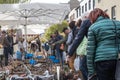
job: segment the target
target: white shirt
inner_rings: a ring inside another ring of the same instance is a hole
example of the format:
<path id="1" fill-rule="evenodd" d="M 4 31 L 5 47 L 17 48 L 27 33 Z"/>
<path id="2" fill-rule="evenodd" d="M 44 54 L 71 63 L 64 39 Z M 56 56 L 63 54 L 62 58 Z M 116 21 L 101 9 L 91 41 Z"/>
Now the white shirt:
<path id="1" fill-rule="evenodd" d="M 20 52 L 20 48 L 24 48 L 23 43 L 19 41 L 18 44 L 18 49 Z"/>

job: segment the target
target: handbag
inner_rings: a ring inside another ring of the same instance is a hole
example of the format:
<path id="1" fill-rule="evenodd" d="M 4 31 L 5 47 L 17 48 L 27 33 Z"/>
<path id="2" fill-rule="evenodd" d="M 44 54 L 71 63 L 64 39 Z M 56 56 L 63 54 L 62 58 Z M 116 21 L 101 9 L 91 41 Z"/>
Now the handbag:
<path id="1" fill-rule="evenodd" d="M 80 59 L 80 58 L 81 57 L 77 56 L 74 61 L 74 67 L 76 71 L 79 71 Z"/>
<path id="2" fill-rule="evenodd" d="M 116 64 L 115 79 L 118 80 L 120 80 L 120 52 L 119 47 L 118 38 L 117 27 L 114 21 L 112 21 L 115 27 L 115 36 L 116 34 L 115 39 L 115 43 L 118 48 L 117 52 L 118 50 L 118 58 Z"/>

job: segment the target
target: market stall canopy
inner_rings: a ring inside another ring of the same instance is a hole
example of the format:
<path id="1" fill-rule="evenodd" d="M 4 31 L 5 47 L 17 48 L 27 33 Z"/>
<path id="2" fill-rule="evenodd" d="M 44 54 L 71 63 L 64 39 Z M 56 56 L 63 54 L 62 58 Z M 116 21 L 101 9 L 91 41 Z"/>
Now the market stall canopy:
<path id="1" fill-rule="evenodd" d="M 53 24 L 58 23 L 65 19 L 65 18 L 68 14 L 70 10 L 70 8 L 69 4 L 55 4 L 39 3 L 29 3 L 25 4 L 1 4 L 0 7 L 0 25 L 23 25 L 38 24 Z M 26 21 L 27 19 L 27 23 Z"/>

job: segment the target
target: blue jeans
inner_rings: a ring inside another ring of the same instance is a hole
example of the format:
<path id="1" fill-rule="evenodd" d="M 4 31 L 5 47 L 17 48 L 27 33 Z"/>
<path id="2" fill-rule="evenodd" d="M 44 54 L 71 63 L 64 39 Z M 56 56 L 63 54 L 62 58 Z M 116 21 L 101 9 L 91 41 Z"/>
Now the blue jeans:
<path id="1" fill-rule="evenodd" d="M 56 56 L 57 57 L 55 58 L 60 60 L 60 50 L 58 49 L 56 49 L 56 54 L 55 52 Z"/>
<path id="2" fill-rule="evenodd" d="M 63 53 L 64 52 L 60 51 L 60 49 L 56 49 L 56 59 L 58 59 L 62 65 L 62 67 L 64 63 L 63 58 Z"/>
<path id="3" fill-rule="evenodd" d="M 96 69 L 98 80 L 115 80 L 115 76 L 116 66 L 116 60 L 107 60 L 109 61 L 104 61 L 96 62 Z"/>
<path id="4" fill-rule="evenodd" d="M 80 60 L 80 69 L 82 73 L 84 80 L 87 80 L 88 74 L 87 63 L 87 59 L 85 55 L 81 57 Z"/>

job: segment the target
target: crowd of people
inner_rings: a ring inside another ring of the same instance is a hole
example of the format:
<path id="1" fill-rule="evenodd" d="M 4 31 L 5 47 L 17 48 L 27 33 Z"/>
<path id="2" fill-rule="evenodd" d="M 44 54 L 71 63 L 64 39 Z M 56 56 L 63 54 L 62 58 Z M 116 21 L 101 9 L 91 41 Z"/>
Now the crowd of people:
<path id="1" fill-rule="evenodd" d="M 71 21 L 68 28 L 64 28 L 63 31 L 65 35 L 65 37 L 61 36 L 57 31 L 53 34 L 51 35 L 49 43 L 52 48 L 52 52 L 60 61 L 61 65 L 64 65 L 67 60 L 67 64 L 68 63 L 70 69 L 73 71 L 81 71 L 83 79 L 84 80 L 116 80 L 115 77 L 117 60 L 119 56 L 118 55 L 118 54 L 120 51 L 119 47 L 120 43 L 119 44 L 120 38 L 119 39 L 120 29 L 120 21 L 110 19 L 109 15 L 102 10 L 98 8 L 95 8 L 94 10 L 89 13 L 84 14 L 78 21 Z"/>
<path id="2" fill-rule="evenodd" d="M 13 54 L 14 50 L 13 45 L 17 44 L 13 42 L 13 33 L 12 32 L 8 32 L 8 33 L 5 31 L 1 31 L 0 42 L 2 44 L 3 48 L 3 52 L 5 59 L 5 66 L 9 65 L 8 64 L 8 59 L 9 55 L 13 56 Z M 9 53 L 9 54 L 8 55 L 8 53 Z"/>
<path id="3" fill-rule="evenodd" d="M 35 37 L 36 38 L 32 41 L 29 41 L 22 37 L 19 37 L 19 39 L 16 39 L 14 35 L 15 35 L 16 31 L 15 33 L 12 29 L 10 30 L 5 30 L 7 31 L 3 30 L 0 30 L 0 39 L 1 49 L 3 49 L 3 56 L 1 55 L 0 56 L 3 57 L 4 56 L 5 57 L 0 59 L 3 59 L 1 60 L 0 61 L 2 65 L 7 66 L 8 66 L 9 60 L 11 58 L 19 60 L 23 60 L 25 59 L 25 55 L 28 53 L 34 53 L 34 54 L 41 51 L 41 42 L 39 38 L 39 36 Z M 2 63 L 2 61 L 5 62 L 6 63 Z M 16 35 L 17 37 L 17 34 Z M 4 61 L 3 60 L 4 59 Z"/>
<path id="4" fill-rule="evenodd" d="M 117 61 L 119 58 L 120 48 L 119 49 L 120 44 L 120 40 L 119 36 L 120 32 L 120 21 L 110 19 L 108 14 L 106 13 L 102 10 L 98 8 L 95 8 L 94 10 L 89 13 L 84 14 L 81 18 L 76 21 L 72 21 L 70 22 L 68 27 L 63 29 L 63 34 L 64 32 L 65 36 L 63 36 L 57 31 L 56 31 L 50 36 L 50 40 L 43 45 L 42 46 L 38 37 L 35 42 L 31 42 L 27 43 L 25 39 L 22 38 L 18 41 L 14 43 L 13 38 L 13 33 L 6 33 L 5 31 L 1 31 L 2 36 L 1 34 L 0 42 L 3 46 L 4 50 L 3 52 L 5 57 L 5 66 L 9 65 L 8 64 L 8 61 L 9 53 L 12 57 L 14 49 L 13 46 L 16 44 L 18 44 L 18 50 L 22 52 L 23 53 L 28 52 L 27 47 L 28 45 L 30 48 L 29 52 L 36 52 L 41 51 L 41 45 L 46 52 L 48 56 L 51 55 L 48 51 L 50 48 L 51 50 L 52 55 L 54 55 L 59 62 L 63 69 L 64 65 L 64 64 L 68 64 L 69 68 L 70 68 L 71 72 L 75 72 L 80 71 L 81 75 L 82 75 L 81 80 L 116 80 L 115 76 L 116 74 L 116 67 Z M 68 74 L 69 78 L 66 79 L 69 80 L 77 80 L 79 79 L 74 79 L 72 78 L 72 74 Z"/>

